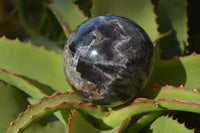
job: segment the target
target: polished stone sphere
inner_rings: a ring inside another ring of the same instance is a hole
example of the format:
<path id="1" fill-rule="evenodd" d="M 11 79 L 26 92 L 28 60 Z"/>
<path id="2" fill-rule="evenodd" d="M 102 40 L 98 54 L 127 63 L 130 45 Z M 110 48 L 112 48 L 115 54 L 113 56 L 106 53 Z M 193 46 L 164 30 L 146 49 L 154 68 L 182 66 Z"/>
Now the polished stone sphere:
<path id="1" fill-rule="evenodd" d="M 84 101 L 92 103 L 96 105 L 116 106 L 124 103 L 134 98 L 138 92 L 144 88 L 148 81 L 152 71 L 154 59 L 153 58 L 153 47 L 151 41 L 143 29 L 138 25 L 132 21 L 128 19 L 122 17 L 110 15 L 106 15 L 104 16 L 99 16 L 91 18 L 84 22 L 73 31 L 69 37 L 66 44 L 65 44 L 63 56 L 63 64 L 64 68 L 65 76 L 68 82 L 76 93 L 82 97 Z"/>

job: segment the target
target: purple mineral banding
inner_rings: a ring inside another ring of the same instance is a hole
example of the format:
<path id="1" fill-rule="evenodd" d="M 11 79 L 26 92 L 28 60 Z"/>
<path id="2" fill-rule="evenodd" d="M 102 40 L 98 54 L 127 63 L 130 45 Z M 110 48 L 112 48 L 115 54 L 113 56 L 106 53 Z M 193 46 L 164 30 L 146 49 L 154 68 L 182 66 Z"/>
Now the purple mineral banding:
<path id="1" fill-rule="evenodd" d="M 109 15 L 99 16 L 91 18 L 84 22 L 73 31 L 69 37 L 65 45 L 63 55 L 63 64 L 64 68 L 65 76 L 68 82 L 76 93 L 82 97 L 84 101 L 93 103 L 93 104 L 97 105 L 116 106 L 124 103 L 135 97 L 137 93 L 143 89 L 147 83 L 152 72 L 154 60 L 152 43 L 148 36 L 142 28 L 134 22 L 130 20 L 123 17 Z"/>

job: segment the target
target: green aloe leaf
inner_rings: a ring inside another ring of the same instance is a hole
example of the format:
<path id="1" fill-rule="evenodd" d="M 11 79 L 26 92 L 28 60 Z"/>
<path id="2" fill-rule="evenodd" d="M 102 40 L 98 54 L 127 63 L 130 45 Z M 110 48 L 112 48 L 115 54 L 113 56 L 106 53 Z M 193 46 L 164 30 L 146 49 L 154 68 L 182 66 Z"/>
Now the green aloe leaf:
<path id="1" fill-rule="evenodd" d="M 162 111 L 154 111 L 156 112 L 152 112 L 147 114 L 143 116 L 132 125 L 131 124 L 131 128 L 130 126 L 126 132 L 127 133 L 137 133 L 141 130 L 146 126 L 152 122 L 154 120 L 160 115 L 162 114 Z"/>
<path id="2" fill-rule="evenodd" d="M 68 127 L 68 133 L 80 133 L 84 131 L 84 132 L 89 133 L 117 133 L 120 127 L 120 126 L 115 127 L 114 129 L 108 130 L 101 130 L 94 127 L 84 118 L 82 114 L 75 110 L 73 110 L 71 115 L 70 116 Z"/>
<path id="3" fill-rule="evenodd" d="M 19 113 L 25 110 L 28 104 L 28 103 L 25 99 L 25 98 L 21 92 L 14 87 L 7 85 L 2 82 L 0 84 L 0 117 L 0 132 L 3 133 L 5 132 L 8 127 L 9 124 L 15 119 L 16 119 Z"/>
<path id="4" fill-rule="evenodd" d="M 75 95 L 71 92 L 66 92 L 64 93 L 56 93 L 50 97 L 41 99 L 39 102 L 33 105 L 28 106 L 27 110 L 19 115 L 17 119 L 12 123 L 11 123 L 9 128 L 7 131 L 7 133 L 13 133 L 17 131 L 22 131 L 26 128 L 34 121 L 40 118 L 48 115 L 59 110 L 64 109 L 69 109 L 67 110 L 74 108 L 81 111 L 86 112 L 99 118 L 109 115 L 100 108 L 96 108 L 91 105 L 92 104 L 86 103 L 81 103 L 81 99 L 77 96 Z"/>
<path id="5" fill-rule="evenodd" d="M 161 86 L 170 85 L 178 87 L 178 86 L 182 85 L 187 89 L 194 89 L 199 88 L 200 84 L 200 77 L 199 79 L 200 72 L 200 55 L 195 54 L 191 54 L 193 55 L 182 57 L 177 57 L 170 60 L 165 61 L 161 61 L 156 64 L 154 74 L 151 81 L 151 85 L 156 83 L 157 84 Z"/>
<path id="6" fill-rule="evenodd" d="M 59 92 L 63 92 L 67 90 L 71 90 L 65 79 L 62 66 L 62 55 L 58 54 L 54 52 L 48 51 L 42 47 L 37 47 L 28 43 L 23 43 L 18 40 L 9 40 L 3 37 L 4 38 L 0 38 L 0 68 L 6 69 L 8 71 L 16 74 L 25 76 L 32 79 L 36 80 L 41 83 L 47 85 L 51 86 L 54 90 Z"/>
<path id="7" fill-rule="evenodd" d="M 158 111 L 174 110 L 179 111 L 186 111 L 196 113 L 200 113 L 200 103 L 194 102 L 188 102 L 177 100 L 165 100 L 167 99 L 151 100 L 142 98 L 142 99 L 139 98 L 131 105 L 118 110 L 112 111 L 111 111 L 110 115 L 104 118 L 102 118 L 102 120 L 106 125 L 111 127 L 115 127 L 126 118 L 129 116 L 135 116 L 149 112 Z M 121 117 L 118 117 L 119 116 Z"/>
<path id="8" fill-rule="evenodd" d="M 145 30 L 152 40 L 156 38 L 159 35 L 157 30 L 156 17 L 154 13 L 153 6 L 150 0 L 109 0 L 93 0 L 92 16 L 94 16 L 106 14 L 110 14 L 122 16 L 126 17 L 136 22 L 137 23 Z"/>
<path id="9" fill-rule="evenodd" d="M 47 95 L 39 89 L 34 86 L 27 81 L 16 75 L 8 72 L 9 71 L 4 70 L 0 68 L 0 80 L 6 81 L 5 82 L 15 86 L 21 90 L 25 92 L 29 95 L 33 97 L 37 100 L 39 100 L 43 97 L 46 97 Z"/>
<path id="10" fill-rule="evenodd" d="M 157 104 L 158 104 L 160 108 L 171 110 L 179 111 L 183 111 L 196 113 L 200 113 L 200 104 L 196 102 L 186 102 L 178 100 L 173 100 L 159 99 L 158 101 L 157 99 Z"/>
<path id="11" fill-rule="evenodd" d="M 60 53 L 62 53 L 60 52 L 63 50 L 56 45 L 60 43 L 59 41 L 54 41 L 50 39 L 46 38 L 39 33 L 34 26 L 30 24 L 28 20 L 29 20 L 27 16 L 31 14 L 27 14 L 28 10 L 27 11 L 27 7 L 26 7 L 28 2 L 25 0 L 19 0 L 18 3 L 18 13 L 21 24 L 29 35 L 31 36 L 31 39 L 30 39 L 34 45 L 40 46 L 44 46 L 46 48 L 50 50 L 55 50 Z M 35 4 L 34 6 L 36 6 Z"/>
<path id="12" fill-rule="evenodd" d="M 55 90 L 54 90 L 49 86 L 41 83 L 35 80 L 27 78 L 28 77 L 22 76 L 20 75 L 21 78 L 27 81 L 32 85 L 38 88 L 43 92 L 49 96 L 53 94 L 54 92 L 55 94 Z M 15 73 L 14 75 L 16 75 Z"/>
<path id="13" fill-rule="evenodd" d="M 172 100 L 173 102 L 171 103 L 174 103 L 173 99 L 174 100 L 178 99 L 180 101 L 188 102 L 192 102 L 191 104 L 196 103 L 200 103 L 200 93 L 195 90 L 189 90 L 182 87 L 177 87 L 167 86 L 161 87 L 157 86 L 153 86 L 153 87 L 146 89 L 141 93 L 140 97 L 144 97 L 156 100 L 163 99 Z M 117 123 L 118 123 L 127 117 L 133 115 L 128 115 L 122 119 L 118 119 L 118 121 L 114 116 L 113 118 L 110 116 L 115 115 L 112 113 L 107 119 L 105 122 L 108 123 L 105 125 L 112 126 L 116 122 Z M 134 110 L 130 109 L 131 110 L 135 112 L 129 112 L 128 108 L 126 113 L 126 111 L 125 110 L 124 114 L 132 113 L 143 112 L 143 108 L 145 111 L 145 107 L 141 108 L 140 108 L 136 106 L 131 106 L 136 109 L 132 109 Z M 186 104 L 185 106 L 186 106 L 185 110 L 187 110 L 187 106 L 190 106 Z M 174 107 L 173 109 L 169 109 L 172 110 L 176 110 Z M 170 108 L 172 104 L 170 104 L 169 106 Z M 150 107 L 146 108 L 148 110 L 149 108 Z M 122 112 L 119 113 L 123 114 Z M 135 113 L 133 116 L 136 115 Z M 111 124 L 113 124 L 112 125 L 108 125 Z M 162 100 L 161 103 L 163 102 Z M 148 105 L 143 105 L 146 106 Z M 149 104 L 148 106 L 150 106 Z M 156 111 L 155 109 L 154 111 Z M 152 104 L 153 106 L 153 103 Z M 116 112 L 117 114 L 117 111 Z M 116 120 L 113 120 L 114 119 Z"/>
<path id="14" fill-rule="evenodd" d="M 47 97 L 47 94 L 46 94 L 41 90 L 33 85 L 27 81 L 20 77 L 15 74 L 9 72 L 0 68 L 0 80 L 6 81 L 5 82 L 17 87 L 17 88 L 26 93 L 32 97 L 33 97 L 32 101 L 35 100 L 35 101 L 39 101 L 41 98 L 46 97 Z M 55 116 L 57 116 L 64 124 L 65 122 L 65 121 L 60 113 L 61 112 L 57 112 L 53 114 L 55 114 Z"/>
<path id="15" fill-rule="evenodd" d="M 154 131 L 152 132 L 155 133 L 194 133 L 194 131 L 192 130 L 187 129 L 184 125 L 185 124 L 180 124 L 177 120 L 173 120 L 173 119 L 166 116 L 162 116 L 158 118 L 150 125 L 150 130 Z"/>
<path id="16" fill-rule="evenodd" d="M 167 86 L 161 87 L 154 85 L 156 86 L 154 86 L 150 88 L 145 89 L 140 96 L 140 97 L 144 97 L 156 100 L 164 98 L 170 100 L 177 99 L 183 101 L 191 102 L 195 102 L 200 103 L 200 93 L 195 90 L 192 90 L 186 89 L 182 86 L 178 87 Z M 145 115 L 138 120 L 135 124 L 130 127 L 127 132 L 133 132 L 135 133 L 142 129 L 145 126 L 152 122 L 152 120 L 153 120 L 161 114 L 163 112 L 152 112 L 152 113 Z"/>
<path id="17" fill-rule="evenodd" d="M 176 99 L 184 101 L 192 102 L 196 102 L 200 103 L 200 93 L 196 90 L 195 89 L 193 90 L 186 89 L 182 86 L 178 87 L 168 86 L 169 85 L 161 87 L 160 87 L 156 85 L 154 85 L 154 86 L 150 88 L 146 88 L 141 94 L 140 97 L 143 97 L 152 99 L 156 100 L 164 98 L 170 100 Z"/>
<path id="18" fill-rule="evenodd" d="M 74 3 L 70 0 L 54 0 L 53 3 L 49 4 L 48 6 L 57 18 L 61 25 L 64 31 L 66 36 L 69 36 L 69 32 L 70 33 L 79 25 L 83 22 L 86 18 L 83 14 Z"/>
<path id="19" fill-rule="evenodd" d="M 126 118 L 122 123 L 119 129 L 118 133 L 128 133 L 126 131 L 130 123 L 132 118 L 130 116 Z"/>
<path id="20" fill-rule="evenodd" d="M 87 103 L 82 103 L 77 101 L 79 101 L 77 96 L 72 94 L 73 93 L 66 92 L 62 94 L 61 93 L 57 93 L 52 96 L 48 98 L 43 99 L 38 103 L 34 105 L 28 107 L 26 111 L 18 116 L 17 120 L 11 124 L 8 130 L 8 133 L 12 133 L 18 130 L 18 131 L 22 131 L 34 121 L 38 119 L 61 109 L 75 109 L 79 110 L 83 112 L 87 112 L 90 115 L 97 118 L 97 119 L 101 119 L 104 124 L 110 127 L 114 128 L 120 125 L 127 117 L 140 115 L 146 113 L 156 111 L 164 111 L 168 110 L 185 111 L 196 113 L 200 113 L 200 103 L 194 102 L 188 102 L 177 100 L 169 100 L 165 99 L 153 100 L 143 98 L 139 98 L 135 100 L 132 104 L 126 107 L 120 109 L 107 112 L 101 110 L 103 109 L 99 108 L 90 106 L 93 104 Z"/>
<path id="21" fill-rule="evenodd" d="M 41 123 L 35 123 L 33 124 L 24 131 L 23 133 L 67 133 L 66 128 L 61 122 L 57 120 L 44 122 L 41 122 L 41 119 L 40 122 Z"/>
<path id="22" fill-rule="evenodd" d="M 159 28 L 158 30 L 162 33 L 164 33 L 170 30 L 172 31 L 172 34 L 169 36 L 160 41 L 160 47 L 162 51 L 161 52 L 161 56 L 163 59 L 167 59 L 171 58 L 175 56 L 184 55 L 186 50 L 187 38 L 188 37 L 187 32 L 187 0 L 170 0 L 172 1 L 166 0 L 161 0 L 158 5 L 158 20 Z"/>

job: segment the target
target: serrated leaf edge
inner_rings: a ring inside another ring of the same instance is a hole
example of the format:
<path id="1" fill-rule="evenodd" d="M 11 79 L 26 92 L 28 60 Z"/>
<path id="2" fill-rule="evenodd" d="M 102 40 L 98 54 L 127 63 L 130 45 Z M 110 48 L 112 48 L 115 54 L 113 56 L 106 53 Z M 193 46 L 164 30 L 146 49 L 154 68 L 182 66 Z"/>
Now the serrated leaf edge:
<path id="1" fill-rule="evenodd" d="M 73 118 L 74 114 L 74 110 L 71 110 L 71 114 L 69 114 L 68 123 L 68 133 L 72 132 L 71 131 L 71 125 Z"/>
<path id="2" fill-rule="evenodd" d="M 45 97 L 48 95 L 41 90 L 33 85 L 28 81 L 22 78 L 16 74 L 14 73 L 12 73 L 2 68 L 0 68 L 0 72 L 1 71 L 15 77 L 20 80 L 31 86 L 34 90 L 40 93 L 40 96 L 41 94 L 44 98 Z M 17 87 L 19 88 L 17 89 L 19 89 L 25 92 L 31 96 L 37 99 L 41 99 L 41 97 L 39 96 L 40 97 L 35 97 L 29 93 L 28 93 L 24 90 L 19 87 L 13 84 L 11 84 Z M 5 81 L 4 81 L 4 82 L 8 83 Z"/>
<path id="3" fill-rule="evenodd" d="M 121 109 L 116 110 L 112 110 L 108 116 L 107 117 L 103 117 L 102 119 L 106 125 L 113 127 L 120 123 L 119 122 L 113 123 L 111 123 L 111 119 L 113 121 L 117 121 L 125 119 L 127 116 L 128 118 L 128 114 L 125 115 L 120 117 L 119 119 L 114 116 L 120 115 L 122 111 L 128 110 L 136 106 L 138 107 L 139 105 L 142 109 L 143 106 L 153 105 L 153 106 L 148 107 L 148 109 L 141 111 L 143 112 L 136 113 L 133 111 L 134 112 L 130 113 L 129 112 L 130 116 L 135 116 L 139 114 L 144 113 L 156 111 L 174 110 L 181 111 L 185 111 L 197 113 L 197 110 L 196 112 L 194 111 L 187 110 L 180 108 L 177 109 L 173 107 L 170 106 L 172 105 L 165 105 L 165 103 L 175 104 L 180 105 L 187 105 L 198 106 L 196 107 L 200 108 L 200 103 L 196 102 L 192 102 L 182 101 L 177 99 L 169 100 L 163 98 L 156 100 L 141 98 L 137 98 L 134 103 L 128 106 Z"/>
<path id="4" fill-rule="evenodd" d="M 175 90 L 176 89 L 182 90 L 190 92 L 191 91 L 199 95 L 200 95 L 200 92 L 196 90 L 199 88 L 195 89 L 186 89 L 183 85 L 177 86 L 179 87 L 175 87 L 171 85 L 169 85 L 161 86 L 157 84 L 154 84 L 154 85 L 148 88 L 147 89 L 147 90 L 156 89 L 160 89 L 160 88 L 168 90 L 169 89 Z"/>
<path id="5" fill-rule="evenodd" d="M 49 114 L 45 112 L 50 111 L 48 112 L 52 113 L 60 109 L 61 108 L 69 108 L 67 107 L 74 109 L 72 108 L 77 109 L 81 108 L 79 107 L 84 107 L 84 106 L 88 108 L 88 107 L 93 108 L 95 108 L 92 104 L 93 103 L 85 103 L 81 101 L 77 101 L 79 100 L 75 101 L 71 101 L 65 102 L 67 101 L 60 101 L 58 104 L 54 105 L 56 106 L 46 107 L 36 114 L 32 115 L 25 121 L 24 121 L 23 125 L 22 125 L 19 127 L 17 127 L 17 133 L 19 133 L 27 127 L 32 122 L 37 119 L 41 117 L 39 116 L 43 116 L 44 113 Z M 16 122 L 25 114 L 32 108 L 39 104 L 49 100 L 50 99 L 64 95 L 74 95 L 74 92 L 67 91 L 63 93 L 59 93 L 57 92 L 55 93 L 51 96 L 42 98 L 38 103 L 32 105 L 28 105 L 27 109 L 24 112 L 20 113 L 16 120 L 13 122 L 11 122 L 10 126 L 6 132 L 6 133 L 10 133 L 9 132 Z M 101 110 L 101 112 L 103 112 L 102 108 L 98 107 L 100 108 L 96 108 Z"/>
<path id="6" fill-rule="evenodd" d="M 174 57 L 170 59 L 164 60 L 160 58 L 158 62 L 160 63 L 167 62 L 173 60 L 180 59 L 181 60 L 187 58 L 187 57 L 200 56 L 200 54 L 199 54 L 195 52 L 190 53 L 192 54 L 181 56 L 174 56 Z"/>
<path id="7" fill-rule="evenodd" d="M 32 105 L 28 105 L 27 109 L 23 112 L 19 114 L 16 120 L 10 123 L 10 126 L 6 132 L 6 133 L 9 132 L 10 129 L 22 116 L 33 107 L 43 102 L 48 100 L 49 99 L 54 98 L 52 97 L 56 97 L 60 95 L 68 94 L 70 94 L 68 95 L 73 94 L 73 92 L 67 91 L 63 93 L 61 93 L 57 92 L 53 94 L 53 95 L 48 97 L 44 97 L 37 103 Z M 25 121 L 24 124 L 26 123 Z M 21 130 L 17 131 L 18 132 Z"/>
<path id="8" fill-rule="evenodd" d="M 125 126 L 126 122 L 130 122 L 131 118 L 130 116 L 126 118 L 125 118 L 121 124 L 118 131 L 116 132 L 119 133 L 123 133 L 121 132 L 124 128 L 124 124 Z"/>
<path id="9" fill-rule="evenodd" d="M 185 124 L 185 122 L 180 123 L 178 120 L 178 118 L 174 119 L 172 114 L 172 116 L 171 117 L 168 113 L 165 117 L 169 118 L 176 121 L 178 124 L 182 125 L 189 130 L 193 131 L 194 133 L 195 129 L 188 129 Z"/>
<path id="10" fill-rule="evenodd" d="M 63 21 L 62 20 L 53 8 L 47 4 L 45 4 L 50 10 L 51 8 L 52 13 L 55 15 L 59 22 L 67 38 L 69 37 L 69 31 L 68 31 L 66 26 L 65 26 Z"/>
<path id="11" fill-rule="evenodd" d="M 21 41 L 19 38 L 13 39 L 11 39 L 7 38 L 4 34 L 1 38 L 0 36 L 0 39 L 2 39 L 10 41 L 15 41 L 20 43 L 24 45 L 30 45 L 34 47 L 33 51 L 34 50 L 44 50 L 48 52 L 54 53 L 56 55 L 63 55 L 58 53 L 57 54 L 56 50 L 49 50 L 44 47 L 44 45 L 38 46 L 34 45 L 31 41 L 25 42 Z M 16 45 L 14 44 L 13 44 L 11 45 Z M 0 44 L 1 46 L 1 42 Z"/>

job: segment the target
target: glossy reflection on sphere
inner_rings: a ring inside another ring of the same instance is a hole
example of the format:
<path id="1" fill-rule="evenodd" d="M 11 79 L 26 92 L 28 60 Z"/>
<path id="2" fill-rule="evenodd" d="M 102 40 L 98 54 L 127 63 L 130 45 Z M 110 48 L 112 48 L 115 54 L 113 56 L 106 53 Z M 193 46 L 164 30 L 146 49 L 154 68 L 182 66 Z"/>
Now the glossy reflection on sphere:
<path id="1" fill-rule="evenodd" d="M 151 42 L 149 38 L 145 32 L 136 24 L 130 20 L 122 17 L 115 16 L 109 15 L 104 16 L 100 16 L 92 18 L 84 22 L 71 33 L 64 48 L 63 59 L 63 63 L 65 75 L 68 82 L 76 93 L 82 97 L 84 101 L 91 102 L 97 105 L 109 105 L 114 106 L 122 104 L 133 98 L 137 93 L 144 88 L 149 78 L 152 71 L 153 61 L 153 47 Z"/>

